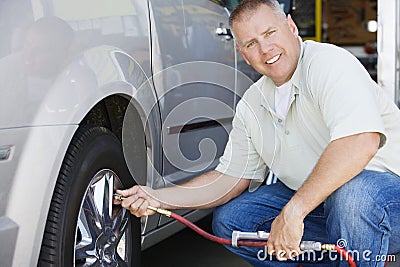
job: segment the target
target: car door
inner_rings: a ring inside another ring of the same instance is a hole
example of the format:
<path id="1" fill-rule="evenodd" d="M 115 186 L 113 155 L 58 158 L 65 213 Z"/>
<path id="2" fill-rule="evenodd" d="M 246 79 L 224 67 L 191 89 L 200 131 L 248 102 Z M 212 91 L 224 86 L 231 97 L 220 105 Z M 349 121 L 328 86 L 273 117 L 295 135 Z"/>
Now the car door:
<path id="1" fill-rule="evenodd" d="M 228 13 L 221 5 L 209 0 L 151 0 L 156 38 L 153 38 L 153 61 L 154 83 L 158 96 L 162 121 L 163 163 L 163 183 L 167 184 L 171 183 L 177 184 L 215 167 L 224 150 L 231 127 L 235 97 L 234 91 L 235 79 L 235 56 L 233 40 L 229 35 L 224 34 L 224 30 L 228 25 Z"/>

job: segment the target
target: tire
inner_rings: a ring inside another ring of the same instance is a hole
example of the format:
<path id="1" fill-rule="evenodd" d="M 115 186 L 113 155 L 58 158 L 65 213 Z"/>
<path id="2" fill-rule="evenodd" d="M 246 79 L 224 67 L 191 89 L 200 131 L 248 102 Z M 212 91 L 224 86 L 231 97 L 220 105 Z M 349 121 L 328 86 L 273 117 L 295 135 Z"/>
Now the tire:
<path id="1" fill-rule="evenodd" d="M 102 127 L 91 127 L 85 126 L 79 128 L 72 140 L 65 157 L 55 186 L 46 223 L 38 264 L 40 266 L 140 266 L 141 241 L 140 220 L 118 205 L 112 204 L 114 190 L 134 186 L 134 180 L 131 176 L 126 165 L 119 140 L 108 130 Z"/>

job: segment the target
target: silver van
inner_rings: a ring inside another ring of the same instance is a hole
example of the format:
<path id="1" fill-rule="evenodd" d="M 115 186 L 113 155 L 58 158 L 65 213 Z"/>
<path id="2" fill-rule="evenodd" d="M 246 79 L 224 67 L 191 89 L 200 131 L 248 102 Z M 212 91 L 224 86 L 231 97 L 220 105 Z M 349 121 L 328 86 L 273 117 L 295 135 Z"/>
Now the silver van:
<path id="1" fill-rule="evenodd" d="M 229 9 L 239 1 L 180 0 L 2 0 L 0 6 L 0 266 L 140 266 L 140 252 L 180 230 L 183 226 L 155 215 L 140 220 L 112 203 L 112 195 L 115 189 L 141 184 L 157 188 L 186 181 L 215 167 L 227 141 L 235 106 L 243 92 L 258 76 L 235 51 L 233 39 L 228 28 Z M 180 212 L 194 222 L 211 211 L 188 211 Z"/>

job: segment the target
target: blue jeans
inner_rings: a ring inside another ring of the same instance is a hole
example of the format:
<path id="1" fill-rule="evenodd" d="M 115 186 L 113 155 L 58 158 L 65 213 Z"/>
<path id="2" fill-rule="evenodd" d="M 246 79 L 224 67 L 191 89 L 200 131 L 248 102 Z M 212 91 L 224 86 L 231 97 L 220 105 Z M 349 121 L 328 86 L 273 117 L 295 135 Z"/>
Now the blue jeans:
<path id="1" fill-rule="evenodd" d="M 400 178 L 392 173 L 364 170 L 359 174 L 328 197 L 326 201 L 309 214 L 304 221 L 304 231 L 303 240 L 319 241 L 325 243 L 345 245 L 347 249 L 355 259 L 358 266 L 384 266 L 384 261 L 379 261 L 383 256 L 400 253 Z M 236 230 L 249 232 L 262 231 L 269 231 L 272 223 L 281 210 L 296 192 L 279 182 L 268 186 L 262 186 L 252 193 L 247 191 L 229 202 L 215 209 L 213 221 L 213 230 L 216 235 L 230 239 L 232 231 Z M 326 253 L 322 255 L 309 254 L 309 257 L 300 258 L 296 261 L 289 260 L 285 262 L 280 262 L 265 256 L 263 248 L 245 247 L 234 248 L 229 246 L 228 249 L 237 254 L 254 266 L 297 266 L 300 261 L 302 266 L 348 266 L 347 262 L 343 260 L 335 253 Z"/>

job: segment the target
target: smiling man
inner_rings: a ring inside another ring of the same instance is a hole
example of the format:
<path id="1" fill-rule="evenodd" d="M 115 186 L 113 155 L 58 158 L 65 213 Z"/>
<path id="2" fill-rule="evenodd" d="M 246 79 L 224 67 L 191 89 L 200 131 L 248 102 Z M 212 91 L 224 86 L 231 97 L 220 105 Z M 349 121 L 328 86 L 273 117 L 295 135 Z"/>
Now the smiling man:
<path id="1" fill-rule="evenodd" d="M 219 164 L 215 170 L 200 176 L 182 186 L 155 190 L 138 186 L 118 192 L 127 197 L 121 204 L 137 216 L 151 215 L 146 209 L 148 205 L 170 209 L 217 207 L 214 213 L 213 229 L 217 235 L 230 238 L 233 230 L 250 232 L 261 231 L 271 232 L 267 245 L 268 253 L 274 255 L 274 261 L 259 259 L 259 248 L 242 247 L 230 249 L 255 266 L 298 266 L 290 258 L 301 253 L 299 246 L 301 240 L 313 240 L 325 243 L 347 243 L 346 249 L 358 252 L 355 258 L 359 266 L 383 266 L 383 262 L 374 261 L 380 256 L 400 253 L 400 111 L 371 78 L 357 59 L 343 49 L 332 45 L 300 40 L 296 25 L 289 15 L 285 16 L 276 0 L 245 0 L 231 13 L 230 22 L 237 44 L 237 48 L 247 62 L 264 76 L 247 90 L 237 107 L 229 140 Z M 278 183 L 260 187 L 253 192 L 245 191 L 251 180 L 262 180 L 269 168 L 279 177 Z M 348 265 L 345 261 L 317 263 L 317 266 Z"/>
<path id="2" fill-rule="evenodd" d="M 268 253 L 275 254 L 281 260 L 300 252 L 299 247 L 300 240 L 318 240 L 334 244 L 341 239 L 347 241 L 348 249 L 362 251 L 371 250 L 373 255 L 399 252 L 400 227 L 396 220 L 400 219 L 400 181 L 399 177 L 400 121 L 399 110 L 373 81 L 356 59 L 344 50 L 332 45 L 315 43 L 310 41 L 302 42 L 298 34 L 298 30 L 290 15 L 286 17 L 276 1 L 258 0 L 244 0 L 231 14 L 230 23 L 237 42 L 237 48 L 247 62 L 264 76 L 247 92 L 238 107 L 230 142 L 217 170 L 233 176 L 249 177 L 251 171 L 259 173 L 260 165 L 266 164 L 281 180 L 275 185 L 242 195 L 216 211 L 214 227 L 216 232 L 225 235 L 238 228 L 247 231 L 266 230 L 271 232 L 267 247 Z M 260 264 L 250 258 L 256 254 L 249 249 L 233 250 L 255 265 Z M 366 263 L 367 259 L 358 258 L 363 266 L 375 266 L 376 262 Z M 255 154 L 262 158 L 261 164 L 249 156 Z M 247 160 L 243 157 L 238 155 L 247 155 Z"/>
<path id="3" fill-rule="evenodd" d="M 274 82 L 276 86 L 280 86 L 290 80 L 296 68 L 300 52 L 300 42 L 297 28 L 290 16 L 286 19 L 285 14 L 281 11 L 274 11 L 268 8 L 254 9 L 250 5 L 247 14 L 237 14 L 239 9 L 232 13 L 231 18 L 231 26 L 234 32 L 237 42 L 237 47 L 248 64 L 252 65 L 258 72 L 268 77 Z M 243 19 L 238 17 L 243 15 Z"/>

